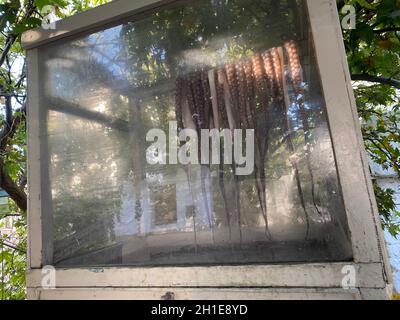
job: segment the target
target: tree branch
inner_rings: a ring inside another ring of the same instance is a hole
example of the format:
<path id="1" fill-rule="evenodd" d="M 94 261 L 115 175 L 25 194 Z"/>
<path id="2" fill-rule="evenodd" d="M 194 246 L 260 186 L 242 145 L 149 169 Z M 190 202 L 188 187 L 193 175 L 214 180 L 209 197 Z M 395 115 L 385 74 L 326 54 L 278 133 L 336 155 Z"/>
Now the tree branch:
<path id="1" fill-rule="evenodd" d="M 10 119 L 7 119 L 5 124 L 0 132 L 0 151 L 4 152 L 5 149 L 7 144 L 7 140 L 11 138 L 12 138 L 15 133 L 16 130 L 20 124 L 22 122 L 25 120 L 26 108 L 26 104 L 24 104 L 24 106 L 20 109 L 16 110 L 15 114 L 16 113 L 20 113 L 19 115 L 14 118 L 12 118 L 12 114 L 6 117 Z"/>
<path id="2" fill-rule="evenodd" d="M 2 53 L 0 57 L 0 66 L 2 66 L 7 57 L 10 50 L 16 39 L 16 37 L 12 35 L 10 36 L 9 36 L 6 42 L 6 44 Z"/>
<path id="3" fill-rule="evenodd" d="M 24 190 L 17 185 L 6 171 L 4 167 L 4 159 L 0 157 L 0 187 L 6 191 L 10 197 L 22 211 L 26 212 L 27 208 L 27 196 Z M 14 135 L 17 129 L 20 124 L 25 118 L 26 105 L 25 105 L 19 110 L 20 114 L 13 119 L 11 115 L 8 116 L 9 118 L 0 133 L 0 150 L 3 154 L 7 147 L 7 143 Z"/>
<path id="4" fill-rule="evenodd" d="M 0 56 L 0 67 L 1 67 L 8 56 L 9 52 L 11 49 L 14 43 L 17 39 L 17 35 L 13 34 L 12 34 L 7 37 L 7 38 L 5 46 L 1 55 Z M 25 18 L 27 18 L 31 17 L 33 13 L 34 13 L 36 8 L 34 4 L 35 3 L 29 3 L 27 9 L 26 13 Z"/>
<path id="5" fill-rule="evenodd" d="M 6 124 L 7 128 L 11 128 L 13 119 L 12 100 L 11 102 L 12 98 L 11 96 L 7 96 L 9 97 L 5 97 L 5 104 L 6 108 L 5 112 L 6 116 Z"/>
<path id="6" fill-rule="evenodd" d="M 400 80 L 385 77 L 377 76 L 366 74 L 352 74 L 350 78 L 354 81 L 364 81 L 378 83 L 387 85 L 400 89 Z"/>
<path id="7" fill-rule="evenodd" d="M 345 4 L 345 1 L 344 0 L 341 0 L 337 1 L 337 7 L 339 11 Z"/>
<path id="8" fill-rule="evenodd" d="M 22 176 L 19 181 L 19 188 L 23 190 L 27 184 L 27 174 L 24 172 Z"/>
<path id="9" fill-rule="evenodd" d="M 365 139 L 369 141 L 379 150 L 389 159 L 390 163 L 394 169 L 396 169 L 400 174 L 400 165 L 397 161 L 397 159 L 393 157 L 391 152 L 388 150 L 381 147 L 373 138 L 368 138 L 368 137 Z M 379 140 L 378 142 L 380 143 Z"/>
<path id="10" fill-rule="evenodd" d="M 378 34 L 388 32 L 395 32 L 400 31 L 400 27 L 390 27 L 386 28 L 377 30 L 373 30 L 374 33 Z"/>
<path id="11" fill-rule="evenodd" d="M 1 216 L 0 214 L 0 219 L 3 219 L 9 217 L 21 217 L 21 214 L 2 214 Z"/>
<path id="12" fill-rule="evenodd" d="M 112 118 L 100 112 L 92 111 L 80 106 L 80 105 L 57 98 L 53 98 L 49 104 L 50 109 L 55 111 L 72 115 L 88 120 L 93 121 L 111 128 L 118 130 L 127 132 L 129 131 L 129 127 L 128 123 L 124 120 L 116 118 Z"/>
<path id="13" fill-rule="evenodd" d="M 0 161 L 0 187 L 6 191 L 10 197 L 22 211 L 26 212 L 27 210 L 27 196 L 25 192 L 16 184 L 4 169 L 4 165 L 2 161 Z"/>
<path id="14" fill-rule="evenodd" d="M 25 250 L 18 247 L 14 245 L 1 241 L 0 240 L 0 245 L 3 246 L 5 246 L 12 249 L 20 252 L 25 254 L 26 252 Z"/>

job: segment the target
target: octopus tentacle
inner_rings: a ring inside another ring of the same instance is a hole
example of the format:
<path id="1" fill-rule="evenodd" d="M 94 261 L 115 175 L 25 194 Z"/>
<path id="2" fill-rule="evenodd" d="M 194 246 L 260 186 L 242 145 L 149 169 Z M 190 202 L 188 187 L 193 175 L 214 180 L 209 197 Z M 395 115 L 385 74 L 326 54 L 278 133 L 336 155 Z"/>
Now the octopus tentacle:
<path id="1" fill-rule="evenodd" d="M 236 76 L 238 87 L 238 97 L 239 107 L 240 121 L 242 125 L 241 128 L 249 127 L 249 123 L 247 115 L 247 89 L 246 76 L 244 70 L 243 62 L 239 61 L 241 62 L 236 63 L 235 67 L 236 71 Z"/>
<path id="2" fill-rule="evenodd" d="M 286 78 L 285 71 L 283 67 L 283 53 L 282 48 L 273 48 L 272 51 L 275 72 L 278 77 L 278 83 L 280 87 L 277 92 L 282 92 L 283 112 L 286 120 L 284 128 L 286 132 L 288 132 L 287 144 L 290 152 L 292 153 L 291 162 L 294 171 L 296 182 L 298 192 L 301 205 L 304 212 L 305 217 L 306 221 L 306 234 L 305 238 L 308 239 L 310 226 L 310 221 L 308 213 L 306 208 L 303 189 L 301 183 L 300 174 L 295 154 L 295 149 L 291 133 L 290 122 L 288 116 L 288 111 L 290 103 L 286 83 Z"/>
<path id="3" fill-rule="evenodd" d="M 315 180 L 311 164 L 310 135 L 310 130 L 308 122 L 307 113 L 304 104 L 304 91 L 302 85 L 303 79 L 302 75 L 302 71 L 299 54 L 299 51 L 295 42 L 291 41 L 284 45 L 288 60 L 288 62 L 291 78 L 295 92 L 297 96 L 297 102 L 299 109 L 300 116 L 302 120 L 302 124 L 304 133 L 304 137 L 306 146 L 307 168 L 309 172 L 311 180 L 311 192 L 312 196 L 313 204 L 318 214 L 322 215 L 316 201 L 315 188 Z"/>
<path id="4" fill-rule="evenodd" d="M 269 231 L 268 212 L 267 203 L 266 188 L 265 165 L 265 159 L 267 151 L 269 130 L 268 120 L 269 122 L 269 108 L 268 104 L 267 91 L 264 83 L 266 76 L 263 60 L 261 54 L 257 53 L 251 58 L 255 85 L 254 96 L 257 91 L 261 104 L 262 109 L 266 117 L 266 129 L 261 131 L 257 126 L 255 127 L 258 139 L 259 149 L 259 162 L 256 169 L 259 177 L 255 177 L 260 186 L 261 191 L 258 192 L 264 217 L 267 236 L 271 239 L 271 235 Z"/>
<path id="5" fill-rule="evenodd" d="M 231 98 L 231 102 L 232 110 L 234 114 L 235 122 L 238 126 L 240 126 L 240 122 L 239 101 L 239 93 L 237 80 L 236 75 L 236 71 L 235 64 L 231 63 L 231 64 L 226 65 L 225 70 L 226 68 L 226 74 L 229 90 L 229 91 Z"/>
<path id="6" fill-rule="evenodd" d="M 204 116 L 204 102 L 202 89 L 201 76 L 199 72 L 195 72 L 191 77 L 190 82 L 192 90 L 194 96 L 195 108 L 195 112 L 192 116 L 196 119 L 197 123 L 198 130 L 203 129 L 205 125 Z"/>
<path id="7" fill-rule="evenodd" d="M 204 112 L 203 110 L 202 115 L 204 122 L 204 128 L 208 128 L 210 121 L 211 112 L 212 108 L 211 95 L 210 84 L 208 78 L 208 72 L 203 70 L 201 73 L 201 77 L 202 89 L 204 96 Z"/>
<path id="8" fill-rule="evenodd" d="M 255 110 L 255 93 L 254 78 L 252 60 L 250 59 L 243 63 L 243 67 L 246 81 L 247 94 L 246 109 L 248 122 L 250 126 L 256 127 Z"/>
<path id="9" fill-rule="evenodd" d="M 178 127 L 179 131 L 185 128 L 183 120 L 183 111 L 185 107 L 185 112 L 188 108 L 190 114 L 193 114 L 194 107 L 194 103 L 188 83 L 183 77 L 178 77 L 176 82 L 175 105 Z M 186 174 L 189 189 L 189 193 L 192 199 L 192 203 L 195 204 L 196 202 L 192 186 L 191 169 L 186 165 L 182 167 Z M 197 253 L 198 248 L 197 237 L 196 210 L 192 207 L 193 228 L 194 234 L 194 238 L 195 252 Z M 181 145 L 185 144 L 181 141 Z"/>
<path id="10" fill-rule="evenodd" d="M 276 80 L 277 78 L 275 74 L 274 66 L 272 57 L 271 52 L 268 50 L 262 54 L 262 58 L 264 63 L 265 71 L 265 76 L 270 94 L 274 102 L 278 97 L 277 90 L 277 82 Z"/>
<path id="11" fill-rule="evenodd" d="M 222 87 L 224 91 L 225 103 L 225 111 L 226 111 L 229 123 L 229 126 L 232 131 L 239 126 L 240 128 L 240 120 L 238 91 L 238 85 L 236 75 L 236 69 L 234 64 L 229 64 L 225 67 L 226 73 L 226 78 L 225 73 L 221 70 L 218 74 L 218 82 Z M 242 243 L 241 211 L 240 192 L 240 182 L 238 177 L 235 173 L 235 163 L 233 160 L 232 169 L 234 175 L 235 193 L 235 200 L 239 231 L 240 243 Z M 236 118 L 229 120 L 229 113 L 227 112 L 231 113 L 231 118 Z M 227 97 L 230 96 L 230 99 Z M 237 115 L 239 112 L 239 116 Z"/>
<path id="12" fill-rule="evenodd" d="M 192 119 L 194 114 L 195 115 L 197 111 L 196 109 L 196 105 L 194 97 L 194 94 L 192 89 L 191 76 L 189 76 L 187 80 L 186 78 L 186 81 L 183 81 L 183 85 L 185 93 L 185 98 L 186 98 L 189 110 L 192 117 Z M 196 127 L 196 129 L 200 129 L 198 127 L 198 123 L 197 119 L 193 119 Z"/>
<path id="13" fill-rule="evenodd" d="M 219 115 L 221 120 L 222 128 L 229 128 L 229 125 L 227 113 L 225 108 L 225 104 L 224 89 L 221 82 L 222 75 L 223 69 L 218 69 L 217 72 L 216 77 L 218 78 L 216 82 L 217 83 L 216 87 L 217 95 L 218 107 Z"/>
<path id="14" fill-rule="evenodd" d="M 205 129 L 208 124 L 205 120 L 205 103 L 203 89 L 201 72 L 197 72 L 192 75 L 191 80 L 191 85 L 192 91 L 194 95 L 195 108 L 196 114 L 192 115 L 197 121 L 197 128 L 199 140 L 199 159 L 201 159 L 201 140 L 200 142 L 201 134 L 201 129 Z M 207 168 L 203 165 L 201 165 L 201 184 L 202 194 L 208 222 L 210 228 L 212 232 L 212 236 L 214 239 L 213 223 L 209 206 L 209 200 L 207 195 L 206 184 L 205 182 L 207 174 Z"/>
<path id="15" fill-rule="evenodd" d="M 175 93 L 175 111 L 177 123 L 178 131 L 179 132 L 184 128 L 183 119 L 182 103 L 183 97 L 183 81 L 182 77 L 178 76 L 176 80 Z"/>
<path id="16" fill-rule="evenodd" d="M 215 85 L 215 89 L 217 97 L 216 102 L 217 100 L 217 108 L 219 116 L 220 122 L 218 129 L 225 129 L 229 128 L 228 118 L 225 106 L 225 99 L 224 90 L 221 77 L 222 78 L 224 71 L 223 69 L 219 69 L 214 72 Z M 231 219 L 231 214 L 228 209 L 229 205 L 225 183 L 224 178 L 224 165 L 221 160 L 219 167 L 219 184 L 223 198 L 226 217 L 229 231 L 229 239 L 231 240 L 232 236 Z M 222 160 L 222 148 L 220 156 Z"/>

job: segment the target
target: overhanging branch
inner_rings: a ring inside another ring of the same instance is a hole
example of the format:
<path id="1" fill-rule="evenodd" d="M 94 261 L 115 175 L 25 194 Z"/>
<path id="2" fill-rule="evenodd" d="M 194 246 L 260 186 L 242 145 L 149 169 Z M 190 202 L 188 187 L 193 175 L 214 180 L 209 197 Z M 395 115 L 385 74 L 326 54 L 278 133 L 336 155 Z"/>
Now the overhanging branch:
<path id="1" fill-rule="evenodd" d="M 83 119 L 99 123 L 107 127 L 122 131 L 129 132 L 129 126 L 127 122 L 121 119 L 116 118 L 112 118 L 100 112 L 92 111 L 88 109 L 83 107 L 78 104 L 61 99 L 57 98 L 52 98 L 49 104 L 49 109 L 59 112 L 76 116 Z"/>
<path id="2" fill-rule="evenodd" d="M 16 184 L 6 171 L 4 167 L 4 165 L 1 160 L 0 163 L 0 187 L 6 191 L 10 197 L 21 210 L 25 212 L 27 211 L 27 196 L 25 192 Z"/>
<path id="3" fill-rule="evenodd" d="M 400 31 L 400 27 L 387 27 L 389 28 L 385 28 L 372 31 L 377 34 L 379 34 L 389 32 L 396 32 Z"/>
<path id="4" fill-rule="evenodd" d="M 0 161 L 0 187 L 6 191 L 10 197 L 22 211 L 26 212 L 27 208 L 27 196 L 23 189 L 18 186 L 13 180 L 7 172 L 4 167 L 4 160 L 1 156 Z M 2 130 L 0 130 L 0 152 L 3 154 L 7 148 L 7 144 L 13 137 L 15 133 L 21 122 L 25 121 L 26 104 L 20 109 L 16 111 L 17 115 L 14 119 L 10 113 L 7 117 L 7 120 L 4 124 Z"/>
<path id="5" fill-rule="evenodd" d="M 351 74 L 351 79 L 355 81 L 364 81 L 378 83 L 387 85 L 400 89 L 400 80 L 385 77 L 369 75 L 370 74 Z"/>
<path id="6" fill-rule="evenodd" d="M 4 246 L 9 248 L 20 252 L 21 253 L 26 254 L 26 250 L 23 249 L 13 244 L 7 243 L 3 241 L 0 241 L 0 246 Z"/>

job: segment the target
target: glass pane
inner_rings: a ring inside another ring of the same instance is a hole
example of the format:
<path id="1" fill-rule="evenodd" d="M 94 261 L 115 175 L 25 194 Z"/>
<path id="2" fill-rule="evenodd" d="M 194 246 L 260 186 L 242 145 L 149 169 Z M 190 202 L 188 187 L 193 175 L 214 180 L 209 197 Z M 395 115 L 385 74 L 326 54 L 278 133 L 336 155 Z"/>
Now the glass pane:
<path id="1" fill-rule="evenodd" d="M 54 238 L 54 264 L 60 266 L 121 265 L 157 265 L 335 261 L 350 260 L 352 254 L 318 70 L 304 1 L 206 0 L 192 1 L 155 12 L 138 21 L 125 23 L 96 33 L 58 42 L 40 49 L 41 76 L 45 84 L 42 90 L 41 105 L 44 111 L 42 122 L 43 164 L 49 163 L 44 198 L 49 199 L 45 214 L 49 217 L 44 229 Z M 224 130 L 225 138 L 217 139 L 222 147 L 209 162 L 196 163 L 195 158 L 209 159 L 205 142 L 215 142 L 200 134 L 208 129 Z M 190 128 L 199 140 L 185 138 L 177 143 L 177 135 L 187 133 Z M 145 138 L 153 129 L 161 130 L 154 140 Z M 162 136 L 165 132 L 166 148 L 161 148 Z M 227 138 L 236 129 L 244 132 Z M 250 168 L 244 175 L 238 167 Z M 247 161 L 242 166 L 239 154 Z M 188 157 L 194 161 L 188 163 L 184 161 Z"/>

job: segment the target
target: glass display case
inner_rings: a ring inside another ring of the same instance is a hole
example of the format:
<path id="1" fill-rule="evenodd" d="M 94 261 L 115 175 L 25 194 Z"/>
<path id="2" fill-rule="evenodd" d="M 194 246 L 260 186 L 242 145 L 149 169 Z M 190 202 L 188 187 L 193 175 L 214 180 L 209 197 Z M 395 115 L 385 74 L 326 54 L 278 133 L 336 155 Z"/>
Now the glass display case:
<path id="1" fill-rule="evenodd" d="M 331 292 L 359 297 L 363 280 L 348 291 L 339 289 L 343 267 L 351 266 L 362 275 L 372 268 L 384 271 L 386 255 L 379 230 L 375 204 L 366 168 L 349 80 L 334 1 L 293 0 L 167 1 L 130 1 L 120 0 L 57 23 L 55 30 L 38 29 L 24 34 L 23 41 L 28 51 L 29 71 L 30 267 L 32 294 L 39 292 L 37 270 L 46 265 L 54 265 L 63 282 L 55 292 L 63 292 L 62 286 L 79 287 L 103 286 L 99 273 L 115 272 L 115 280 L 107 275 L 108 286 L 135 287 L 136 279 L 121 283 L 124 272 L 147 278 L 143 287 L 207 287 L 214 275 L 215 296 L 219 287 L 326 287 Z M 171 273 L 190 273 L 177 286 Z M 273 278 L 279 264 L 284 275 L 280 282 Z M 338 272 L 325 280 L 323 275 L 330 267 Z M 381 279 L 379 291 L 386 290 L 387 279 Z M 86 280 L 81 280 L 84 273 L 90 273 Z"/>

